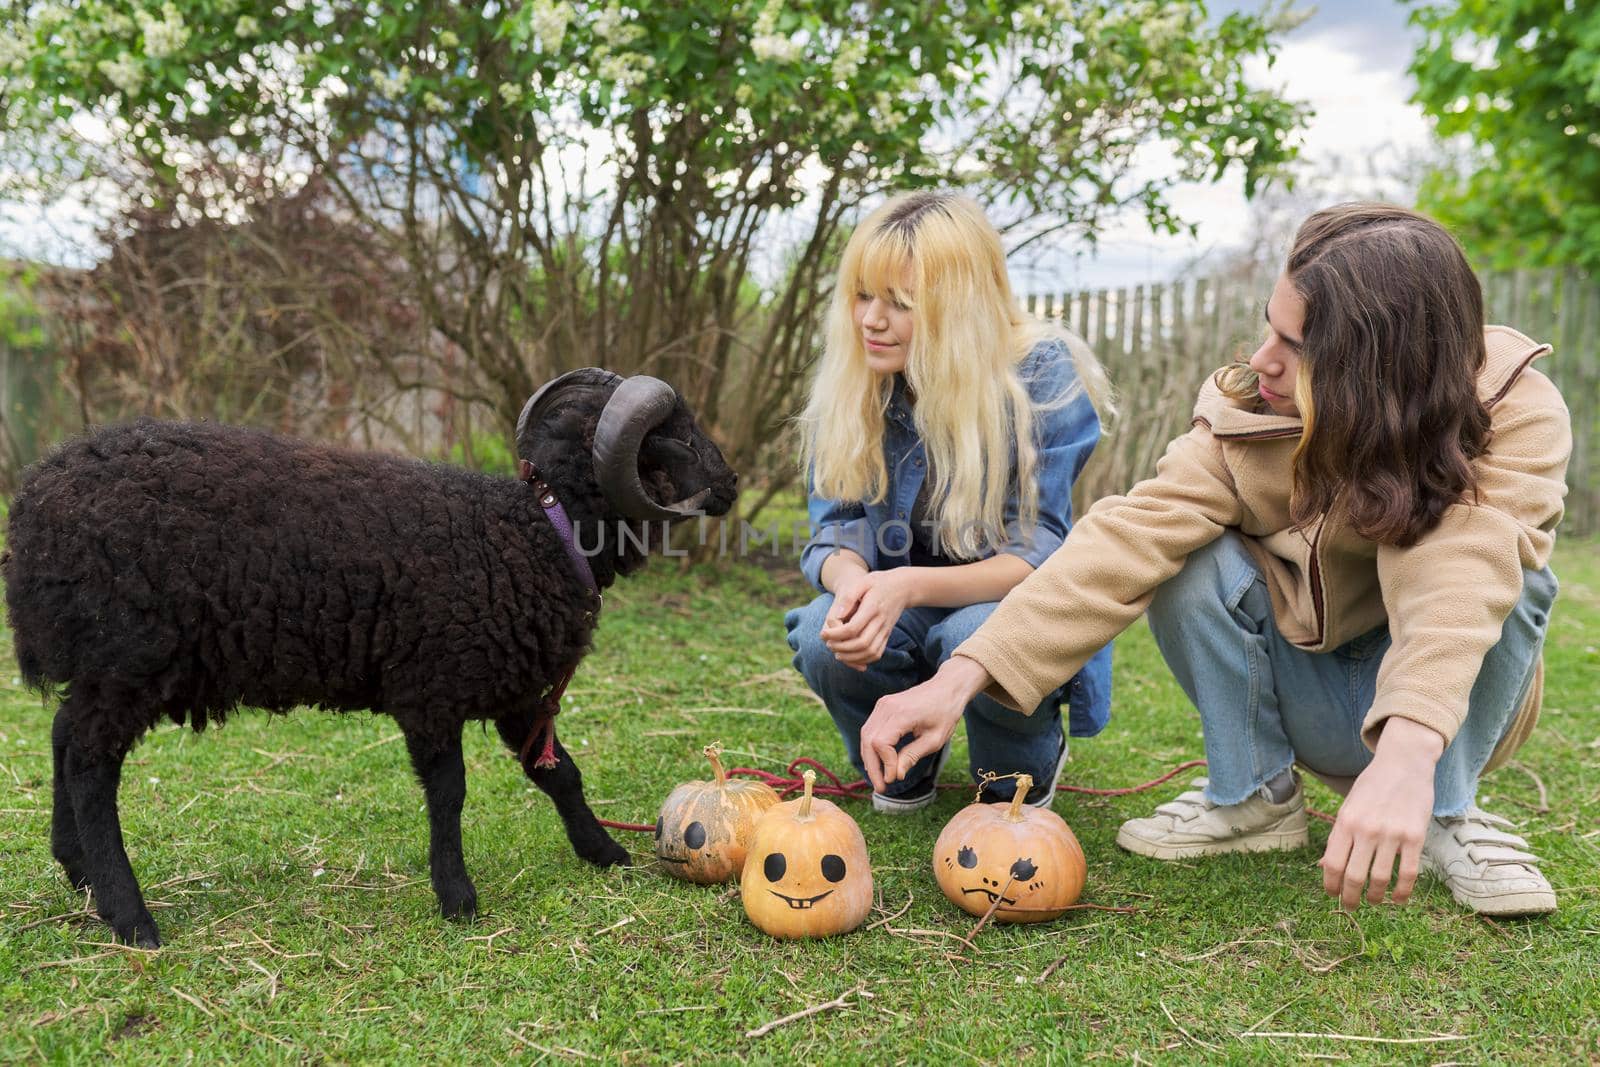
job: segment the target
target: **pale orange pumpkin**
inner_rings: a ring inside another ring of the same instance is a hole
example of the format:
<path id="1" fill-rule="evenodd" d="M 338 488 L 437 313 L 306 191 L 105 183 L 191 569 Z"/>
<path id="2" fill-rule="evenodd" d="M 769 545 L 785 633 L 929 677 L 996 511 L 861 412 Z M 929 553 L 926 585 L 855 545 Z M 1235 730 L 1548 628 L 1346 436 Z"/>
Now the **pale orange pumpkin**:
<path id="1" fill-rule="evenodd" d="M 712 765 L 714 780 L 688 782 L 675 788 L 665 800 L 655 827 L 655 852 L 670 875 L 701 884 L 723 883 L 741 872 L 757 818 L 780 800 L 778 794 L 764 782 L 729 779 L 720 761 L 720 746 L 713 745 L 702 750 Z"/>
<path id="2" fill-rule="evenodd" d="M 870 912 L 873 895 L 873 880 L 864 837 L 853 819 L 828 800 L 812 797 L 816 774 L 809 769 L 803 774 L 804 792 L 799 799 L 774 805 L 758 820 L 740 880 L 744 909 L 754 925 L 777 938 L 814 938 L 849 932 L 858 928 Z"/>
<path id="3" fill-rule="evenodd" d="M 959 811 L 947 824 L 935 843 L 933 867 L 936 880 L 947 898 L 972 915 L 983 916 L 998 901 L 992 920 L 1007 923 L 1039 922 L 1057 918 L 1077 901 L 1086 880 L 1086 863 L 1081 847 L 1067 823 L 1053 811 L 1025 806 L 1023 801 L 1033 782 L 1030 776 L 1020 775 L 1014 797 L 1009 805 L 975 803 Z"/>

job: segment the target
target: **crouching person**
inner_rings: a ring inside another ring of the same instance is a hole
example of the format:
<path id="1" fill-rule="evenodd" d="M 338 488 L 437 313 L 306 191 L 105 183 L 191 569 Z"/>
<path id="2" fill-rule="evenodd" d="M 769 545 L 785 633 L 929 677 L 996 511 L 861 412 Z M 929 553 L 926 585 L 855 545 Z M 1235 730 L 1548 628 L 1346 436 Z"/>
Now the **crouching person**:
<path id="1" fill-rule="evenodd" d="M 804 456 L 811 474 L 810 519 L 815 535 L 802 553 L 801 570 L 823 594 L 785 618 L 795 665 L 828 708 L 852 763 L 863 773 L 859 733 L 878 699 L 925 681 L 990 616 L 1000 599 L 1060 545 L 1071 524 L 1071 487 L 1100 436 L 1094 400 L 1104 394 L 1104 376 L 1085 345 L 1026 316 L 1011 292 L 998 235 L 973 200 L 944 193 L 917 192 L 893 199 L 862 223 L 844 253 L 833 301 L 828 340 L 803 421 Z M 1110 690 L 1110 647 L 1022 712 L 979 694 L 964 706 L 972 774 L 1029 774 L 1036 784 L 1026 801 L 1048 807 L 1067 754 L 1067 735 L 1092 736 L 1107 722 Z M 915 812 L 932 802 L 949 741 L 872 796 L 877 812 Z M 999 779 L 984 792 L 987 800 L 1011 800 L 1015 779 Z"/>
<path id="2" fill-rule="evenodd" d="M 879 702 L 862 734 L 869 777 L 885 784 L 901 780 L 905 763 L 942 746 L 966 701 L 980 691 L 1023 708 L 1145 611 L 1164 657 L 1199 712 L 1209 770 L 1198 787 L 1121 826 L 1119 845 L 1160 861 L 1302 846 L 1309 840 L 1297 762 L 1346 794 L 1322 857 L 1322 889 L 1346 905 L 1406 899 L 1420 870 L 1438 876 L 1465 907 L 1494 916 L 1553 911 L 1556 896 L 1510 823 L 1475 806 L 1479 775 L 1509 756 L 1533 726 L 1541 695 L 1541 650 L 1557 585 L 1548 565 L 1562 508 L 1572 431 L 1561 395 L 1531 364 L 1549 350 L 1505 326 L 1484 326 L 1480 286 L 1453 237 L 1424 216 L 1386 204 L 1345 204 L 1316 213 L 1303 224 L 1266 308 L 1265 340 L 1249 361 L 1218 373 L 1201 391 L 1190 432 L 1171 443 L 1153 478 L 1092 508 L 1062 546 L 925 685 Z"/>

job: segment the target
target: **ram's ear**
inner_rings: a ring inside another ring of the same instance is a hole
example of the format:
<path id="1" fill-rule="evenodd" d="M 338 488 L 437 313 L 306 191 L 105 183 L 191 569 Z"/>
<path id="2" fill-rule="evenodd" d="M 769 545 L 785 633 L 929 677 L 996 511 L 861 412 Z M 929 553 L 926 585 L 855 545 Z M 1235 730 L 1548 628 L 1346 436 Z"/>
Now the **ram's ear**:
<path id="1" fill-rule="evenodd" d="M 586 409 L 598 414 L 623 379 L 620 375 L 597 367 L 589 367 L 568 372 L 544 384 L 526 402 L 519 416 L 516 429 L 517 452 L 521 459 L 531 459 L 535 442 L 542 436 L 547 421 L 557 409 L 568 403 L 581 402 Z"/>

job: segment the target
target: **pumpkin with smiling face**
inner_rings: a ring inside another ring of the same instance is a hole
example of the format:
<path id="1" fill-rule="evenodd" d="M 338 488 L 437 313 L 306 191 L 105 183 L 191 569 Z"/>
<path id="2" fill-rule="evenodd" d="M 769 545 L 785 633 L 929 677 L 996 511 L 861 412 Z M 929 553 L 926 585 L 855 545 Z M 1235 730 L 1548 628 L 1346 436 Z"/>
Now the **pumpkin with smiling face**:
<path id="1" fill-rule="evenodd" d="M 763 781 L 729 780 L 720 760 L 720 747 L 712 744 L 703 750 L 713 769 L 714 780 L 685 783 L 675 788 L 665 801 L 655 827 L 655 851 L 667 873 L 700 884 L 720 884 L 741 872 L 757 818 L 779 800 L 778 794 Z"/>
<path id="2" fill-rule="evenodd" d="M 872 906 L 873 882 L 864 837 L 853 819 L 829 801 L 813 797 L 815 772 L 805 771 L 803 797 L 772 806 L 757 822 L 741 878 L 741 893 L 746 913 L 758 928 L 777 938 L 816 938 L 854 931 L 865 920 Z"/>
<path id="3" fill-rule="evenodd" d="M 934 877 L 947 898 L 972 915 L 983 916 L 995 903 L 992 919 L 1006 923 L 1042 922 L 1058 917 L 1077 901 L 1086 880 L 1086 863 L 1082 849 L 1067 823 L 1053 811 L 1023 806 L 1023 801 L 1032 784 L 1031 776 L 1020 775 L 1014 797 L 1009 805 L 976 803 L 957 813 L 941 832 L 934 849 Z"/>

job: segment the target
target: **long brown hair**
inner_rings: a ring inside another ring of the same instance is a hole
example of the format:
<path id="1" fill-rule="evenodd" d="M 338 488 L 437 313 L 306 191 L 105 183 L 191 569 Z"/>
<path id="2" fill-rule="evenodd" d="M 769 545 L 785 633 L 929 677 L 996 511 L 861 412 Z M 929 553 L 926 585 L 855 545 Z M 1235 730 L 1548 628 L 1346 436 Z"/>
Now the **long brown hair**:
<path id="1" fill-rule="evenodd" d="M 1486 359 L 1482 290 L 1459 244 L 1439 223 L 1414 211 L 1383 203 L 1353 202 L 1334 206 L 1311 215 L 1297 232 L 1286 266 L 1288 279 L 1305 303 L 1302 364 L 1295 396 L 1305 426 L 1295 457 L 1290 519 L 1302 529 L 1336 508 L 1359 536 L 1383 544 L 1409 546 L 1437 526 L 1445 510 L 1476 488 L 1473 461 L 1486 451 L 1491 419 L 1476 390 Z"/>

